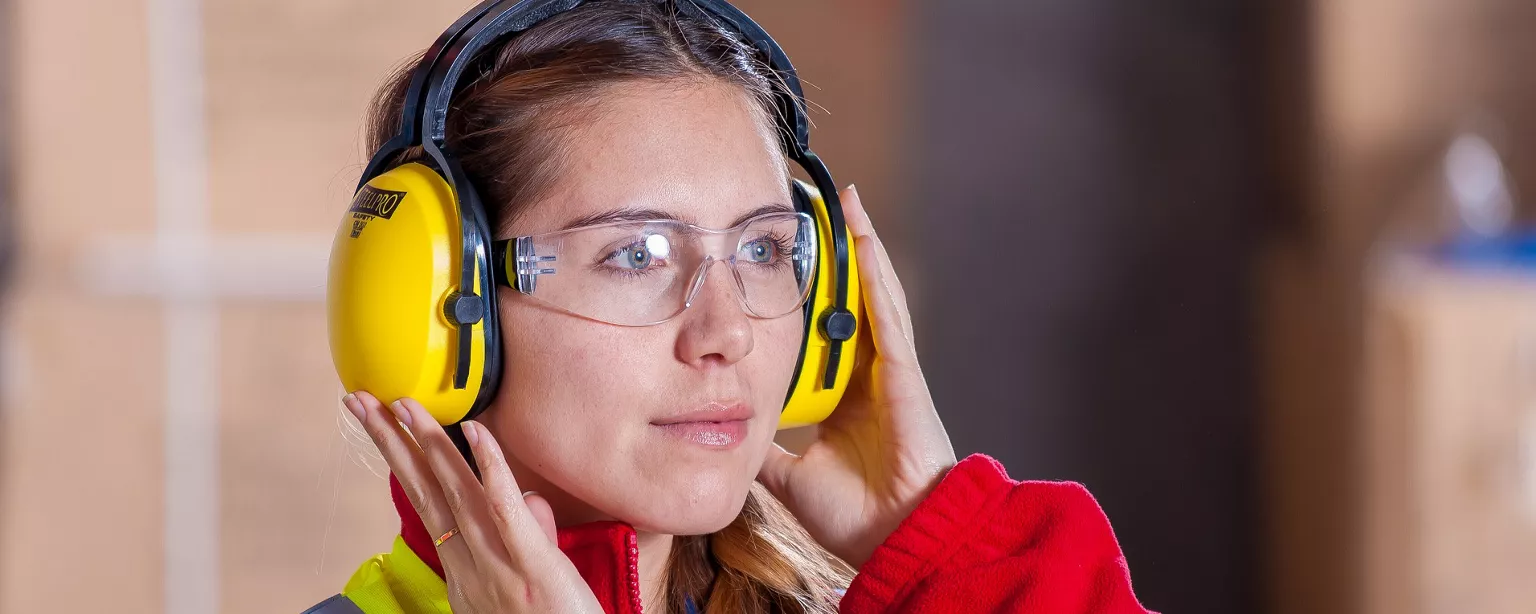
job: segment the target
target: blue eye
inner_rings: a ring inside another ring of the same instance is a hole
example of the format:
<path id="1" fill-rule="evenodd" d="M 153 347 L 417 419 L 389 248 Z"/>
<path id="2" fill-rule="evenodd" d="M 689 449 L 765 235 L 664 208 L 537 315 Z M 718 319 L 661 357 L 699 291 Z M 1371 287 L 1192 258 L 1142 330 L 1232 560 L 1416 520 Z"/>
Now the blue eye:
<path id="1" fill-rule="evenodd" d="M 765 264 L 773 262 L 778 252 L 778 245 L 769 239 L 764 238 L 752 242 L 745 245 L 741 248 L 743 253 L 750 262 Z"/>
<path id="2" fill-rule="evenodd" d="M 607 259 L 620 268 L 635 271 L 645 270 L 657 264 L 658 259 L 664 263 L 670 254 L 670 243 L 664 235 L 649 235 L 643 240 L 627 245 L 611 253 Z"/>
<path id="3" fill-rule="evenodd" d="M 642 245 L 632 245 L 621 249 L 616 252 L 613 259 L 620 267 L 635 270 L 642 270 L 648 268 L 653 261 L 652 254 Z"/>

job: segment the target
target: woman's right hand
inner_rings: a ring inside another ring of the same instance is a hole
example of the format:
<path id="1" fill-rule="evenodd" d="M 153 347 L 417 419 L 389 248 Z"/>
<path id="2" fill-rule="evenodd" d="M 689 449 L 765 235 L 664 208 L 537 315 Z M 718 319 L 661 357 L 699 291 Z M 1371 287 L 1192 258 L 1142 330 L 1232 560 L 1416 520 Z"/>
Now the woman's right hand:
<path id="1" fill-rule="evenodd" d="M 438 546 L 452 611 L 458 614 L 561 612 L 601 614 L 601 605 L 568 558 L 558 548 L 553 512 L 546 500 L 536 494 L 522 495 L 496 441 L 482 425 L 468 421 L 463 426 L 484 483 L 479 482 L 444 430 L 419 403 L 405 398 L 386 409 L 372 394 L 360 391 L 343 399 L 379 449 L 432 536 L 439 536 L 456 527 L 461 531 Z"/>

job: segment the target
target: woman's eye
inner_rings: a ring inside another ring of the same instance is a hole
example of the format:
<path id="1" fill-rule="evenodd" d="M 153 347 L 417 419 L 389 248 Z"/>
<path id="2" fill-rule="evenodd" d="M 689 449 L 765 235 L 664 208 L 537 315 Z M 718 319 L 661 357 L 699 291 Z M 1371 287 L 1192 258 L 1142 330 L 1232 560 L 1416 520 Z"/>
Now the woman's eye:
<path id="1" fill-rule="evenodd" d="M 752 262 L 759 263 L 772 263 L 777 253 L 778 246 L 772 241 L 768 239 L 759 239 L 743 246 L 742 250 L 744 255 Z"/>
<path id="2" fill-rule="evenodd" d="M 624 249 L 623 263 L 627 268 L 638 269 L 645 269 L 651 262 L 651 256 L 648 250 L 642 247 L 636 246 Z"/>
<path id="3" fill-rule="evenodd" d="M 632 270 L 644 270 L 656 264 L 659 259 L 663 263 L 670 254 L 670 242 L 663 235 L 651 235 L 640 241 L 616 250 L 608 259 L 621 268 Z"/>
<path id="4" fill-rule="evenodd" d="M 654 255 L 641 243 L 624 247 L 614 252 L 609 260 L 621 268 L 633 270 L 643 270 L 651 266 L 654 261 Z"/>

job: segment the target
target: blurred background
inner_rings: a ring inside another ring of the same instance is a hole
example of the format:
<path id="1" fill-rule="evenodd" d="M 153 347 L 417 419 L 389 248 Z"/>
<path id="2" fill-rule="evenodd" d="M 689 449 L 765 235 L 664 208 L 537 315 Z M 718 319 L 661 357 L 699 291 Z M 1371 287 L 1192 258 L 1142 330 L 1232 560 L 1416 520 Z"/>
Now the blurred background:
<path id="1" fill-rule="evenodd" d="M 1091 488 L 1115 525 L 1143 603 L 1164 613 L 1536 613 L 1536 205 L 1536 4 L 1523 0 L 1131 0 L 1023 1 L 739 0 L 790 51 L 819 106 L 813 143 L 842 183 L 857 182 L 911 295 L 925 372 L 958 452 L 996 455 L 1016 478 L 1076 480 Z M 378 83 L 472 3 L 468 0 L 0 0 L 0 608 L 0 612 L 298 612 L 337 591 L 362 558 L 387 549 L 397 524 L 383 481 L 344 437 L 324 326 L 325 257 L 362 165 L 361 111 Z"/>

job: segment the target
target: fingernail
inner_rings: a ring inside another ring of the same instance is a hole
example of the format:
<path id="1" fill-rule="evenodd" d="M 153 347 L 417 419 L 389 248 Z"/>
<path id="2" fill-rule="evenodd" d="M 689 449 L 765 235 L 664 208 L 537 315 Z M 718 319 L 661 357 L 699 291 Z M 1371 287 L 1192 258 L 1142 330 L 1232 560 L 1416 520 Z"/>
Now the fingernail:
<path id="1" fill-rule="evenodd" d="M 536 495 L 540 494 L 538 492 L 533 490 L 529 490 L 522 493 L 522 497 L 526 498 L 530 495 Z"/>
<path id="2" fill-rule="evenodd" d="M 397 400 L 390 407 L 398 421 L 408 427 L 411 427 L 411 415 L 406 409 L 401 401 Z"/>
<path id="3" fill-rule="evenodd" d="M 345 407 L 356 417 L 359 422 L 365 421 L 365 408 L 359 403 L 355 394 L 349 393 L 343 397 L 342 401 Z"/>
<path id="4" fill-rule="evenodd" d="M 462 430 L 466 440 L 471 447 L 478 447 L 479 435 L 479 425 L 471 421 L 464 423 Z"/>
<path id="5" fill-rule="evenodd" d="M 857 194 L 857 189 L 856 184 L 849 184 L 849 185 L 846 189 L 850 192 Z"/>

